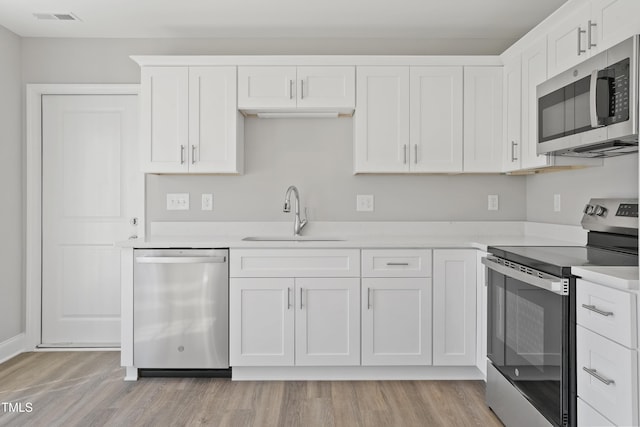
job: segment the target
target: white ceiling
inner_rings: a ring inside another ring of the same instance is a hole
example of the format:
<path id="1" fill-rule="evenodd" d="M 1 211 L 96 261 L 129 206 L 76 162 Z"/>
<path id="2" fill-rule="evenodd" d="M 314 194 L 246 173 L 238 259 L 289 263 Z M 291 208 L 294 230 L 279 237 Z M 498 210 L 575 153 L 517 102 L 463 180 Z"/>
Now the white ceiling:
<path id="1" fill-rule="evenodd" d="M 232 37 L 395 38 L 435 38 L 439 39 L 484 38 L 513 40 L 523 35 L 567 0 L 291 0 L 0 0 L 0 25 L 23 37 L 99 37 L 103 38 L 212 37 Z M 70 13 L 80 18 L 80 22 L 36 20 L 33 13 Z"/>

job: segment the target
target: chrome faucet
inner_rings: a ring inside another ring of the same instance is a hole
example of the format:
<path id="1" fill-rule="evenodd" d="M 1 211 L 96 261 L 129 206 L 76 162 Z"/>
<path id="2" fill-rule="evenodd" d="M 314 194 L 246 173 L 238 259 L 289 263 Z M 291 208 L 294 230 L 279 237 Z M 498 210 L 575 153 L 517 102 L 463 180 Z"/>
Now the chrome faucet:
<path id="1" fill-rule="evenodd" d="M 299 236 L 302 230 L 307 223 L 307 219 L 301 220 L 300 215 L 300 210 L 299 193 L 297 188 L 292 185 L 287 190 L 284 203 L 283 212 L 287 213 L 291 212 L 291 204 L 290 200 L 291 196 L 291 193 L 293 193 L 295 198 L 294 213 L 295 213 L 294 220 L 294 235 Z"/>

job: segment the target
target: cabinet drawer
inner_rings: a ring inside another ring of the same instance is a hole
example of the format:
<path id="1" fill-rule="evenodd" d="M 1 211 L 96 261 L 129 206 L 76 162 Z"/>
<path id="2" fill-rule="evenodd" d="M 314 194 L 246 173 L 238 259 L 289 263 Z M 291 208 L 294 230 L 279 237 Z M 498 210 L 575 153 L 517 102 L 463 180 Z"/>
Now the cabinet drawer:
<path id="1" fill-rule="evenodd" d="M 578 279 L 576 287 L 576 323 L 627 347 L 635 348 L 637 344 L 636 319 L 636 298 L 633 294 Z"/>
<path id="2" fill-rule="evenodd" d="M 243 249 L 230 251 L 230 277 L 360 277 L 360 251 L 356 249 Z"/>
<path id="3" fill-rule="evenodd" d="M 431 277 L 432 271 L 432 250 L 362 250 L 362 277 Z"/>
<path id="4" fill-rule="evenodd" d="M 576 337 L 577 345 L 577 391 L 579 397 L 607 418 L 617 425 L 638 425 L 637 390 L 638 383 L 637 370 L 637 352 L 626 348 L 607 339 L 578 325 Z M 591 373 L 585 371 L 590 369 Z"/>
<path id="5" fill-rule="evenodd" d="M 578 398 L 577 409 L 577 420 L 579 426 L 588 427 L 599 427 L 612 425 L 611 421 L 608 420 L 595 410 L 585 403 L 582 399 Z"/>

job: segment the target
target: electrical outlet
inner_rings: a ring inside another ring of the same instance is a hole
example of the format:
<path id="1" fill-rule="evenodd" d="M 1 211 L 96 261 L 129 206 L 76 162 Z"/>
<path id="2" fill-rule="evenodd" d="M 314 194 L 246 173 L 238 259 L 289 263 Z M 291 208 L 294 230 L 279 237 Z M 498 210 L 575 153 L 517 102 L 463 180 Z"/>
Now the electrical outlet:
<path id="1" fill-rule="evenodd" d="M 166 198 L 166 210 L 189 210 L 189 193 L 167 193 Z"/>
<path id="2" fill-rule="evenodd" d="M 356 210 L 360 212 L 374 212 L 374 195 L 357 195 L 356 202 Z"/>
<path id="3" fill-rule="evenodd" d="M 206 211 L 212 211 L 213 209 L 213 194 L 209 193 L 207 193 L 201 195 L 201 210 Z"/>
<path id="4" fill-rule="evenodd" d="M 498 195 L 488 195 L 488 210 L 494 210 L 494 211 L 499 209 L 499 199 Z"/>
<path id="5" fill-rule="evenodd" d="M 554 194 L 553 205 L 554 212 L 560 212 L 561 210 L 561 195 L 559 194 Z"/>

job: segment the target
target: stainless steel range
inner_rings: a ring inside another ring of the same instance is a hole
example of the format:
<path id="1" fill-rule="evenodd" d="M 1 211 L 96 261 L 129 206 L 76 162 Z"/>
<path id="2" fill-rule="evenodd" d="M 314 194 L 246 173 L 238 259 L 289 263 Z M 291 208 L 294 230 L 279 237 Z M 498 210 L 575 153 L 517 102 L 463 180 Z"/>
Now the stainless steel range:
<path id="1" fill-rule="evenodd" d="M 592 199 L 583 211 L 582 227 L 589 230 L 587 246 L 500 246 L 487 248 L 491 255 L 482 260 L 487 268 L 488 302 L 488 337 L 487 403 L 507 426 L 538 426 L 543 425 L 576 426 L 576 372 L 575 299 L 576 279 L 570 274 L 571 267 L 591 265 L 606 266 L 638 266 L 638 199 Z"/>

